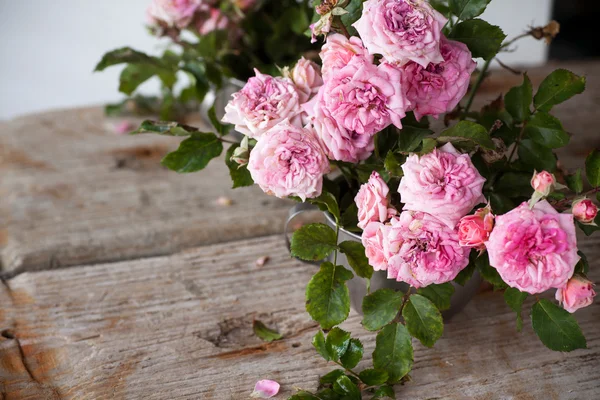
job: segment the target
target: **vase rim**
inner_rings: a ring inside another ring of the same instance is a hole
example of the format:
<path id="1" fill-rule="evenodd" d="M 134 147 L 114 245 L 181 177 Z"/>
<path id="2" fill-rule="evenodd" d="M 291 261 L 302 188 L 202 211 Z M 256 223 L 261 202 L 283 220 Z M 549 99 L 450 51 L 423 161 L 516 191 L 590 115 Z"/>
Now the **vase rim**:
<path id="1" fill-rule="evenodd" d="M 346 235 L 350 236 L 360 242 L 361 240 L 361 235 L 359 235 L 355 233 L 349 231 L 340 226 L 340 231 L 344 232 Z M 332 227 L 336 227 L 336 223 L 334 217 L 328 212 L 323 212 L 327 221 Z"/>

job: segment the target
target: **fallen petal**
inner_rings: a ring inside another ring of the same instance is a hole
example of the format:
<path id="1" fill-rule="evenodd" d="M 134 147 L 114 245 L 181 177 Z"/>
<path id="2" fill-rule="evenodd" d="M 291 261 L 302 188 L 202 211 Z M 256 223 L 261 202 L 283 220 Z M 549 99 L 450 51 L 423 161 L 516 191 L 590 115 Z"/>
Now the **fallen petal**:
<path id="1" fill-rule="evenodd" d="M 269 256 L 263 256 L 259 258 L 255 262 L 257 266 L 261 267 L 265 265 L 269 260 Z"/>
<path id="2" fill-rule="evenodd" d="M 220 206 L 231 206 L 233 202 L 232 199 L 229 198 L 224 196 L 220 196 L 216 201 L 216 204 Z"/>
<path id="3" fill-rule="evenodd" d="M 128 133 L 133 130 L 135 126 L 132 122 L 128 121 L 123 121 L 119 123 L 118 123 L 114 128 L 116 134 L 124 134 Z"/>
<path id="4" fill-rule="evenodd" d="M 260 398 L 265 399 L 270 398 L 274 396 L 279 392 L 280 386 L 277 382 L 270 380 L 261 380 L 256 383 L 253 393 L 251 395 L 252 398 Z"/>

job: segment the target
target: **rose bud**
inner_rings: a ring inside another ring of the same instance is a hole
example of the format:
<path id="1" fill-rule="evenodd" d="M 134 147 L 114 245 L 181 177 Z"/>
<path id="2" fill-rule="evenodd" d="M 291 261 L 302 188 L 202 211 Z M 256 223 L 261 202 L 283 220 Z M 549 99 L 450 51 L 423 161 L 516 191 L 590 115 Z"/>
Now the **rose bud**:
<path id="1" fill-rule="evenodd" d="M 531 209 L 540 199 L 546 197 L 556 189 L 561 189 L 565 188 L 565 186 L 557 182 L 554 175 L 546 171 L 542 171 L 540 172 L 534 171 L 534 174 L 531 180 L 531 186 L 535 191 L 529 203 Z"/>
<path id="2" fill-rule="evenodd" d="M 588 224 L 595 225 L 594 221 L 598 213 L 598 209 L 596 205 L 590 200 L 586 198 L 582 198 L 573 202 L 572 207 L 572 212 L 575 219 L 584 224 Z"/>
<path id="3" fill-rule="evenodd" d="M 485 250 L 485 243 L 488 239 L 494 225 L 494 216 L 491 212 L 490 206 L 489 205 L 484 208 L 481 208 L 476 211 L 474 215 L 467 215 L 461 219 L 458 225 L 459 244 L 462 246 L 474 248 L 481 250 Z"/>
<path id="4" fill-rule="evenodd" d="M 565 286 L 557 289 L 555 297 L 561 304 L 564 309 L 569 312 L 572 313 L 581 308 L 589 306 L 593 301 L 593 299 L 596 294 L 593 288 L 593 283 L 582 276 L 575 275 L 570 279 L 569 279 Z"/>

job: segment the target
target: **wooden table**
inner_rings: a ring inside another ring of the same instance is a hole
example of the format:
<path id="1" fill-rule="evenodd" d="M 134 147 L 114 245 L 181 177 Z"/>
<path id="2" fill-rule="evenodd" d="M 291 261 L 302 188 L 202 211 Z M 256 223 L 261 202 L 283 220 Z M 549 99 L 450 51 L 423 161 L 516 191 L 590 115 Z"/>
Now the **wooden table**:
<path id="1" fill-rule="evenodd" d="M 289 258 L 280 233 L 290 202 L 263 195 L 256 187 L 232 190 L 223 164 L 214 161 L 203 174 L 180 175 L 164 170 L 158 162 L 163 153 L 177 145 L 171 138 L 117 136 L 109 130 L 100 108 L 86 108 L 31 115 L 0 124 L 0 251 L 3 279 L 0 288 L 0 399 L 246 399 L 257 379 L 270 378 L 282 383 L 280 399 L 294 392 L 294 388 L 315 389 L 319 376 L 333 368 L 317 356 L 310 343 L 317 326 L 304 311 L 304 289 L 315 267 Z M 445 326 L 444 337 L 430 350 L 415 342 L 414 380 L 396 390 L 401 398 L 552 399 L 600 399 L 600 301 L 576 314 L 587 339 L 589 349 L 559 354 L 545 349 L 526 322 L 523 332 L 515 332 L 514 314 L 504 303 L 501 293 L 483 292 Z M 566 166 L 577 166 L 590 147 L 600 147 L 597 123 L 600 87 L 600 62 L 566 66 L 589 77 L 586 94 L 555 109 L 567 129 L 575 135 L 570 146 L 562 154 Z M 484 98 L 489 100 L 521 79 L 502 72 L 493 76 L 484 86 Z M 252 334 L 253 318 L 278 329 L 286 338 L 266 345 Z M 580 241 L 592 264 L 592 278 L 600 279 L 600 237 Z M 374 335 L 360 328 L 360 318 L 353 312 L 344 325 L 364 342 L 366 355 L 374 348 Z M 538 84 L 550 67 L 529 71 Z M 233 199 L 231 207 L 218 204 L 221 195 Z M 262 255 L 271 258 L 263 267 L 254 263 Z"/>

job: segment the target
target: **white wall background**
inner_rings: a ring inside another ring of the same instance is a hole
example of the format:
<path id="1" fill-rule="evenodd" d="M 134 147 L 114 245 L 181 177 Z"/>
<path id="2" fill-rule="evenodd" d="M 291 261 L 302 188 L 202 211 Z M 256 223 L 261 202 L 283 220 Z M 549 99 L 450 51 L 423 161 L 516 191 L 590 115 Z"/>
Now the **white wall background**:
<path id="1" fill-rule="evenodd" d="M 112 102 L 122 98 L 117 89 L 120 67 L 114 67 L 100 73 L 91 73 L 103 52 L 126 45 L 148 52 L 157 52 L 166 45 L 149 36 L 143 26 L 145 10 L 150 0 L 0 0 L 0 120 L 42 110 Z M 500 25 L 510 37 L 520 34 L 527 25 L 544 24 L 550 19 L 551 0 L 493 0 L 483 18 L 494 24 Z M 501 56 L 504 63 L 532 65 L 542 63 L 547 55 L 544 43 L 525 38 L 516 52 Z M 149 82 L 143 88 L 145 93 L 152 93 L 158 89 L 157 83 Z"/>

